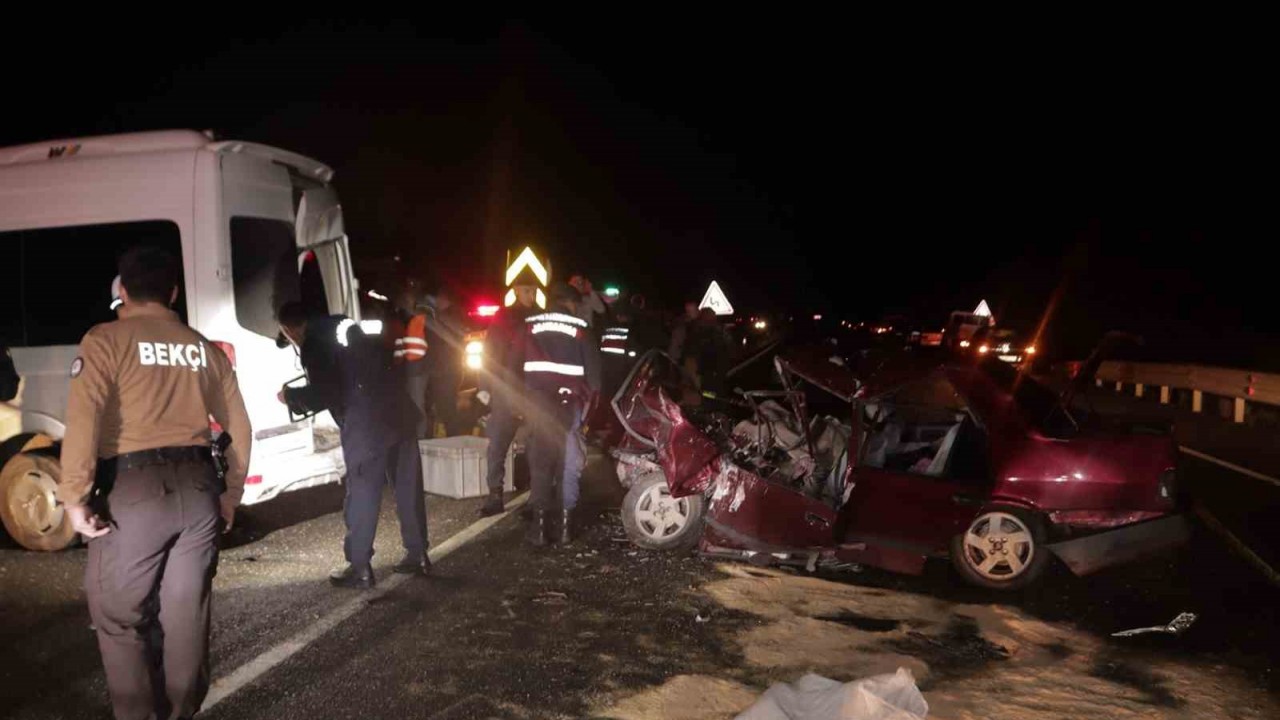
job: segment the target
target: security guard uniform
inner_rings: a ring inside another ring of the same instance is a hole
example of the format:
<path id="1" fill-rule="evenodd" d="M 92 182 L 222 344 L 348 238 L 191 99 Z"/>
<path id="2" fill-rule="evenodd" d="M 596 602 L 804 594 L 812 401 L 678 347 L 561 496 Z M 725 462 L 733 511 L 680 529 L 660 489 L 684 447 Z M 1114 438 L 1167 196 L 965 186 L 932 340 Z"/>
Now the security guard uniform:
<path id="1" fill-rule="evenodd" d="M 362 586 L 374 584 L 370 568 L 384 482 L 389 478 L 394 486 L 397 511 L 406 557 L 396 570 L 403 572 L 427 571 L 427 529 L 420 457 L 414 432 L 421 416 L 405 392 L 403 382 L 383 344 L 365 334 L 353 320 L 339 315 L 309 319 L 299 356 L 308 377 L 307 386 L 284 389 L 285 399 L 293 411 L 304 414 L 329 410 L 338 423 L 347 471 L 344 514 L 347 530 L 343 548 L 351 570 L 363 578 Z M 337 584 L 340 573 L 332 577 Z"/>
<path id="2" fill-rule="evenodd" d="M 157 697 L 167 697 L 171 717 L 191 717 L 201 706 L 209 684 L 208 651 L 211 582 L 216 570 L 217 540 L 221 527 L 220 498 L 233 506 L 240 501 L 250 454 L 251 429 L 231 362 L 218 347 L 181 322 L 174 312 L 156 302 L 122 306 L 119 320 L 95 326 L 84 337 L 72 368 L 57 498 L 66 505 L 88 505 L 113 529 L 89 541 L 86 588 L 91 616 L 95 626 L 116 718 L 166 717 L 165 708 L 157 708 Z M 211 460 L 211 417 L 231 438 L 226 477 L 220 481 Z M 157 620 L 163 635 L 163 687 L 153 688 L 149 642 Z"/>
<path id="3" fill-rule="evenodd" d="M 600 374 L 598 350 L 585 320 L 563 311 L 569 308 L 562 307 L 560 311 L 532 315 L 526 319 L 522 347 L 523 367 L 529 407 L 530 437 L 529 460 L 531 483 L 531 504 L 535 513 L 529 539 L 536 545 L 545 542 L 547 513 L 559 510 L 561 523 L 560 542 L 568 542 L 573 509 L 578 501 L 578 472 L 565 472 L 566 446 L 577 439 L 572 436 L 580 426 L 585 409 L 600 389 Z M 554 488 L 557 483 L 561 486 L 560 502 L 555 498 Z M 558 288 L 554 291 L 553 300 L 564 296 Z"/>

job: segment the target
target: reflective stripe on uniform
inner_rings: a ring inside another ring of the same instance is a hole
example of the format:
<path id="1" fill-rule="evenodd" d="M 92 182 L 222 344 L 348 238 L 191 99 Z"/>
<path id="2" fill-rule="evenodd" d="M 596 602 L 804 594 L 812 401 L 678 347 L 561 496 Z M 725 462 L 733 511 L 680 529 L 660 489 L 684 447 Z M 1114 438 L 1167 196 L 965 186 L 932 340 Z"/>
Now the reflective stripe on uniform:
<path id="1" fill-rule="evenodd" d="M 613 354 L 625 354 L 625 350 L 621 348 L 609 347 L 602 347 L 600 351 Z"/>
<path id="2" fill-rule="evenodd" d="M 581 365 L 577 365 L 558 363 L 547 361 L 527 361 L 524 365 L 524 372 L 539 372 L 559 374 L 563 375 L 580 377 L 585 375 L 585 368 Z"/>
<path id="3" fill-rule="evenodd" d="M 532 333 L 536 335 L 546 332 L 555 332 L 577 338 L 578 328 L 572 325 L 561 322 L 546 321 L 533 324 L 532 329 Z"/>
<path id="4" fill-rule="evenodd" d="M 532 316 L 526 319 L 526 323 L 531 324 L 545 322 L 556 322 L 572 324 L 582 328 L 588 327 L 588 323 L 584 320 L 575 316 L 562 313 L 551 312 Z"/>

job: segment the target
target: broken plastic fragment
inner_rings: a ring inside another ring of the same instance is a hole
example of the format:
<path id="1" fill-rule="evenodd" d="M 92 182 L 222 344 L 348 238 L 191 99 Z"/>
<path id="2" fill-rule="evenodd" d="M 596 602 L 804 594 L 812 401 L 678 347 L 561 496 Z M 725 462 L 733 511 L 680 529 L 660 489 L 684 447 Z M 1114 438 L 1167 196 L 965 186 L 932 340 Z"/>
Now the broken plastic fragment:
<path id="1" fill-rule="evenodd" d="M 1149 633 L 1165 633 L 1177 636 L 1186 631 L 1197 620 L 1197 614 L 1185 612 L 1175 617 L 1168 625 L 1139 628 L 1113 633 L 1111 637 L 1127 637 Z"/>

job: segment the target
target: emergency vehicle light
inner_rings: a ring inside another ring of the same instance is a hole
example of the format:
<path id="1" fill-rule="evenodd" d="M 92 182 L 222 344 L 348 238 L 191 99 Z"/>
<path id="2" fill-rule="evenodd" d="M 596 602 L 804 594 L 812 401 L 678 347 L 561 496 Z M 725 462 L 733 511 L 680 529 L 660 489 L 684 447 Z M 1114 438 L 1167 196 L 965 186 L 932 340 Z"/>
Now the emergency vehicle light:
<path id="1" fill-rule="evenodd" d="M 492 317 L 498 313 L 501 306 L 485 304 L 477 306 L 475 314 L 480 317 Z"/>

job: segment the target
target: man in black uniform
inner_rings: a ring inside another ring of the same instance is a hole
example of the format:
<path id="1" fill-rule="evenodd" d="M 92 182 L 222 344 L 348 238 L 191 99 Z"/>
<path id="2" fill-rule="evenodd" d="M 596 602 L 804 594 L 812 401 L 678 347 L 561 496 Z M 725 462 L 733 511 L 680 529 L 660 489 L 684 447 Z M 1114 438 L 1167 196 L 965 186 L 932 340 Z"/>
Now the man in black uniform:
<path id="1" fill-rule="evenodd" d="M 284 387 L 279 396 L 295 413 L 306 414 L 329 410 L 339 425 L 347 471 L 344 515 L 347 531 L 343 546 L 348 565 L 332 573 L 329 580 L 337 586 L 367 589 L 376 585 L 371 565 L 383 484 L 390 477 L 395 490 L 396 504 L 405 556 L 393 569 L 398 573 L 429 575 L 427 530 L 420 458 L 415 433 L 420 414 L 407 395 L 403 377 L 392 364 L 392 355 L 383 342 L 367 336 L 353 320 L 342 316 L 311 316 L 300 303 L 286 303 L 277 314 L 283 335 L 298 348 L 309 383 L 301 388 Z"/>
<path id="2" fill-rule="evenodd" d="M 552 311 L 528 316 L 519 350 L 524 372 L 530 431 L 529 459 L 531 483 L 531 502 L 534 514 L 527 539 L 534 545 L 546 543 L 548 513 L 558 512 L 561 523 L 557 541 L 562 544 L 571 541 L 572 512 L 578 500 L 578 473 L 565 473 L 566 444 L 571 440 L 569 434 L 595 399 L 600 387 L 599 358 L 595 340 L 586 322 L 575 314 L 578 293 L 571 286 L 562 284 L 552 287 Z M 556 499 L 554 489 L 559 483 L 562 497 Z"/>

